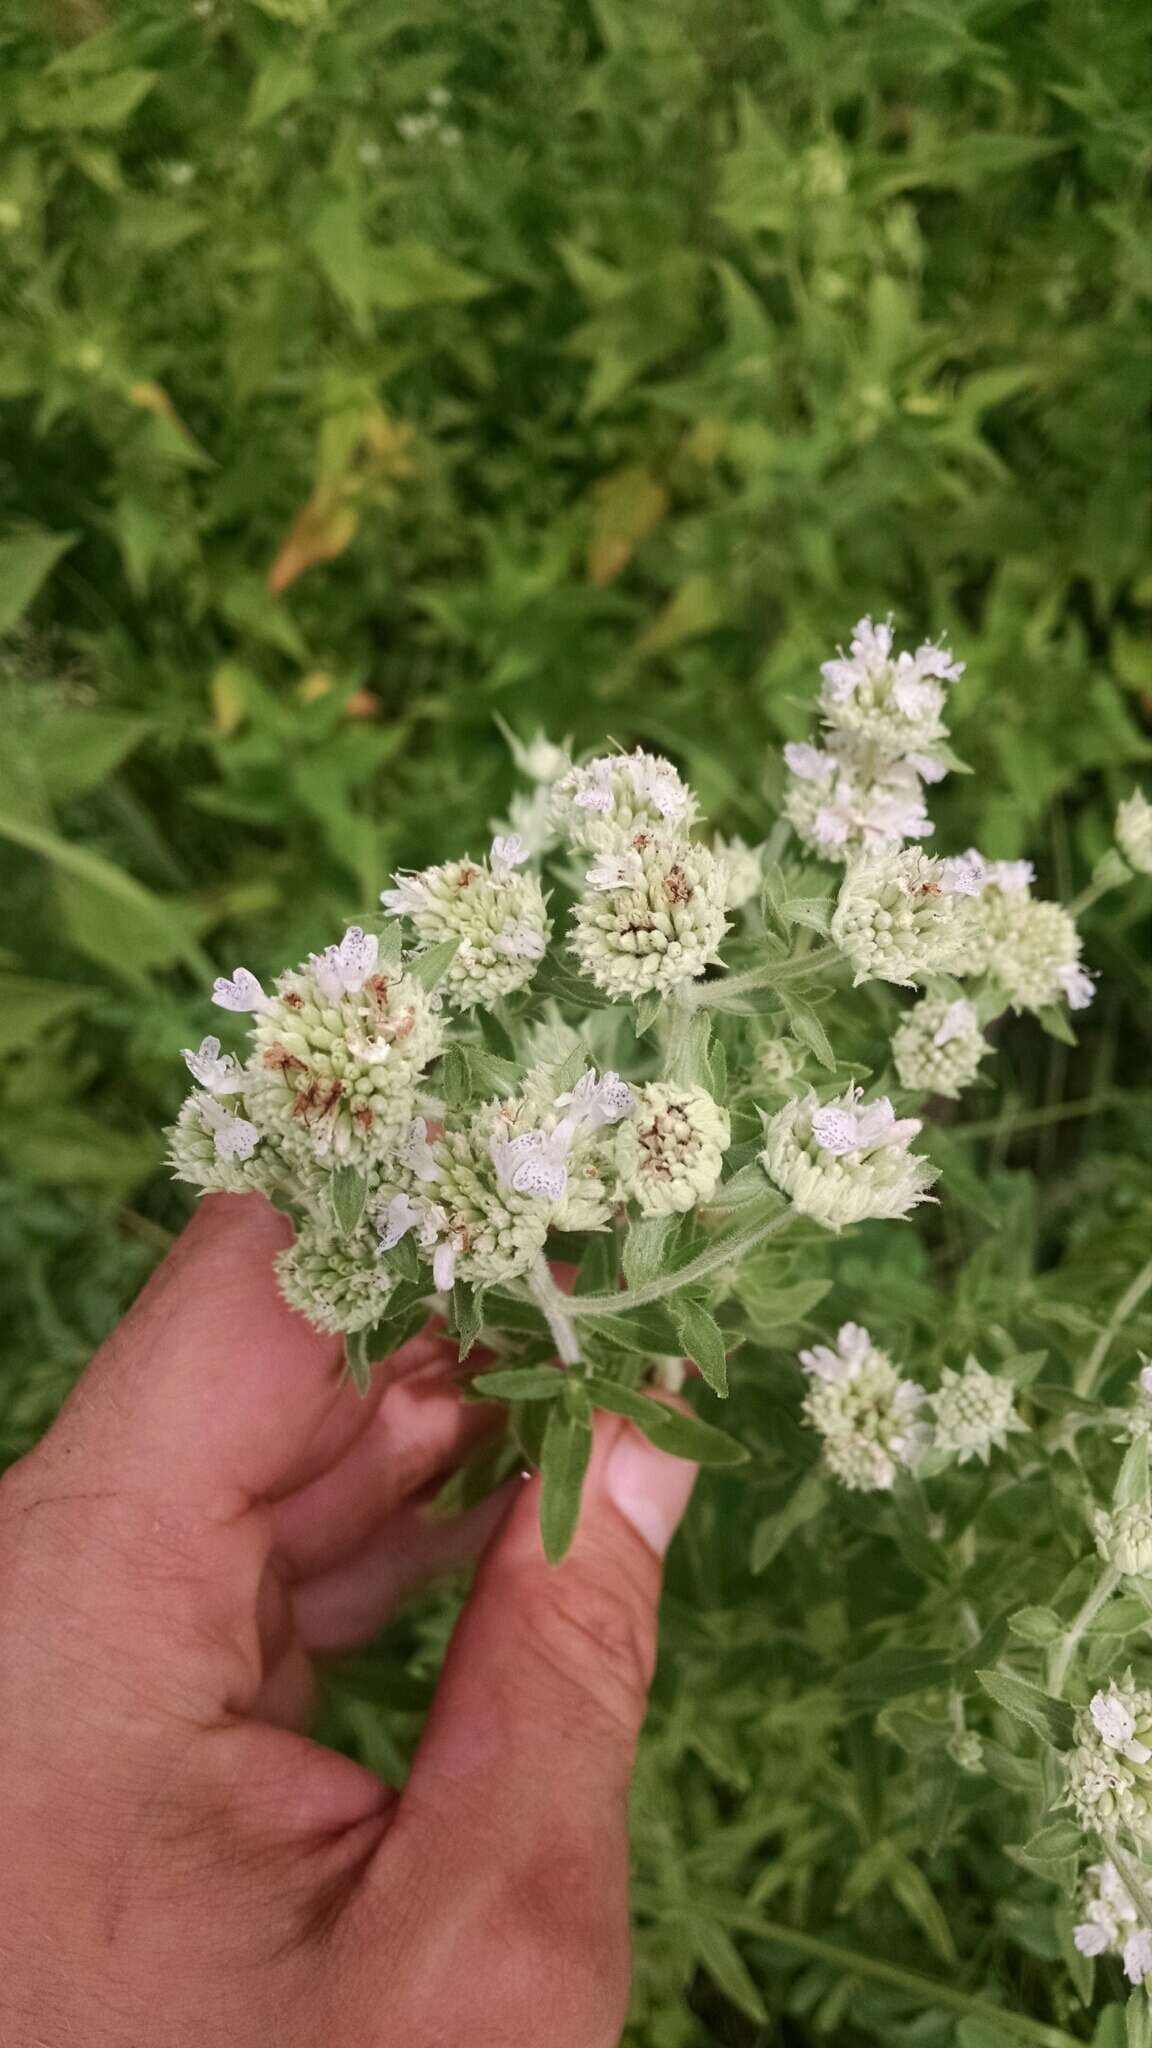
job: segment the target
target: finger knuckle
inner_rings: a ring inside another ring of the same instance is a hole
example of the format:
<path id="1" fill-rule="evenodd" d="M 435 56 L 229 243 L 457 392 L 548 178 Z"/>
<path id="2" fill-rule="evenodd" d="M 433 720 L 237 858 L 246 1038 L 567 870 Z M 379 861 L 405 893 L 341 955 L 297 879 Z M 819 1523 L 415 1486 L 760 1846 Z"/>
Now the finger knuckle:
<path id="1" fill-rule="evenodd" d="M 562 1568 L 540 1596 L 527 1604 L 525 1638 L 527 1651 L 543 1669 L 554 1690 L 557 1684 L 571 1695 L 575 1720 L 596 1734 L 606 1721 L 633 1736 L 643 1714 L 651 1674 L 652 1652 L 650 1624 L 640 1602 L 627 1585 L 596 1569 L 566 1576 Z"/>

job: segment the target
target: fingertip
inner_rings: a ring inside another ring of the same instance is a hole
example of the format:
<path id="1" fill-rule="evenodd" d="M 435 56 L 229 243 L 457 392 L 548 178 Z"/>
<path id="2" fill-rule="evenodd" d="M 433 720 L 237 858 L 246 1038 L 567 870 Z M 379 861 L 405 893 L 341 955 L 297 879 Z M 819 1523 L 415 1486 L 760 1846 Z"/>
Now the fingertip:
<path id="1" fill-rule="evenodd" d="M 698 1466 L 658 1448 L 635 1426 L 627 1422 L 608 1450 L 603 1469 L 602 1485 L 605 1498 L 660 1559 L 664 1556 L 685 1513 L 695 1485 Z"/>

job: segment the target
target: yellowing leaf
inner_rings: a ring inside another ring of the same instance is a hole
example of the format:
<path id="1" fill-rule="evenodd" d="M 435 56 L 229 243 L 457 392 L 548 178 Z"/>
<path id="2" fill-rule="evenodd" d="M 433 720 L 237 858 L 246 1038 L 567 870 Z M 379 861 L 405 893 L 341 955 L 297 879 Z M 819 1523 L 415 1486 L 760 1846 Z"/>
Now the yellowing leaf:
<path id="1" fill-rule="evenodd" d="M 302 508 L 272 564 L 267 577 L 267 588 L 273 594 L 278 594 L 290 586 L 304 571 L 318 563 L 334 559 L 348 546 L 358 530 L 359 514 L 352 506 L 329 495 L 317 494 Z"/>
<path id="2" fill-rule="evenodd" d="M 625 568 L 636 547 L 655 529 L 667 511 L 667 492 L 646 469 L 631 465 L 604 478 L 596 485 L 593 495 L 592 525 L 587 551 L 587 569 L 591 580 L 600 585 L 608 583 Z"/>
<path id="3" fill-rule="evenodd" d="M 659 654 L 711 630 L 724 617 L 725 603 L 722 593 L 709 577 L 697 573 L 689 578 L 635 643 L 633 652 L 638 658 Z"/>

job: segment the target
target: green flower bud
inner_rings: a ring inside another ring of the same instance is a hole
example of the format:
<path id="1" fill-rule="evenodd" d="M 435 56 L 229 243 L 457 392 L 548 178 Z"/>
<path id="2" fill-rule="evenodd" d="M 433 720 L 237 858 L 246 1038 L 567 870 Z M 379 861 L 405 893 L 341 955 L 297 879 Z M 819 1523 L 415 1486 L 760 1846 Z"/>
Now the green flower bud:
<path id="1" fill-rule="evenodd" d="M 515 834 L 494 840 L 488 862 L 454 861 L 396 878 L 396 886 L 382 893 L 382 902 L 392 913 L 409 917 L 424 948 L 458 938 L 458 949 L 441 983 L 445 998 L 458 1009 L 485 1006 L 527 985 L 534 976 L 552 935 L 541 886 L 534 874 L 515 871 L 528 856 L 519 837 Z"/>
<path id="2" fill-rule="evenodd" d="M 1013 1384 L 987 1372 L 970 1357 L 962 1374 L 945 1368 L 940 1390 L 928 1398 L 935 1425 L 934 1449 L 963 1464 L 974 1457 L 987 1464 L 992 1448 L 1003 1448 L 1008 1435 L 1025 1429 L 1015 1410 Z"/>
<path id="3" fill-rule="evenodd" d="M 940 974 L 961 974 L 972 970 L 978 917 L 976 899 L 982 882 L 977 867 L 965 859 L 937 860 L 912 847 L 893 854 L 860 857 L 848 866 L 832 920 L 831 937 L 855 968 L 855 983 L 878 978 L 910 986 Z"/>
<path id="4" fill-rule="evenodd" d="M 1116 813 L 1115 834 L 1120 851 L 1131 869 L 1145 875 L 1152 875 L 1152 807 L 1138 788 L 1129 797 L 1121 802 Z"/>
<path id="5" fill-rule="evenodd" d="M 728 923 L 725 911 L 728 877 L 725 865 L 707 848 L 663 831 L 642 827 L 630 840 L 601 853 L 587 874 L 588 891 L 577 904 L 570 947 L 584 973 L 614 1000 L 629 1000 L 653 990 L 666 994 L 701 975 L 714 959 Z"/>
<path id="6" fill-rule="evenodd" d="M 981 1060 L 990 1048 L 981 1031 L 975 1006 L 965 1001 L 925 998 L 908 1011 L 892 1038 L 892 1052 L 898 1076 L 903 1086 L 954 1100 L 976 1077 Z"/>
<path id="7" fill-rule="evenodd" d="M 686 1211 L 709 1199 L 719 1182 L 724 1154 L 730 1141 L 730 1122 L 726 1111 L 702 1087 L 655 1083 L 635 1090 L 635 1114 L 619 1126 L 616 1142 L 616 1164 L 622 1194 L 636 1201 L 643 1214 L 651 1217 Z"/>
<path id="8" fill-rule="evenodd" d="M 1097 1551 L 1104 1561 L 1125 1575 L 1142 1576 L 1152 1573 L 1152 1511 L 1143 1503 L 1120 1507 L 1110 1512 L 1099 1510 L 1094 1517 L 1094 1529 Z"/>
<path id="9" fill-rule="evenodd" d="M 276 1267 L 281 1291 L 288 1303 L 322 1331 L 351 1332 L 370 1327 L 384 1315 L 395 1278 L 381 1258 L 378 1236 L 367 1222 L 350 1236 L 345 1236 L 332 1224 L 310 1220 L 299 1225 L 295 1242 L 277 1256 Z"/>

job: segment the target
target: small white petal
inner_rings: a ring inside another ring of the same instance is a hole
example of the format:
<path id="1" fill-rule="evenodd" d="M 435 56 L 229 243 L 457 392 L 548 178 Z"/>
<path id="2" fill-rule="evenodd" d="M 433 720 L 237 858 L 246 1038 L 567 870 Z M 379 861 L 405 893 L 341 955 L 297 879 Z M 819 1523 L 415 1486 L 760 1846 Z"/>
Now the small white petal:
<path id="1" fill-rule="evenodd" d="M 505 836 L 496 836 L 492 842 L 489 865 L 493 876 L 497 879 L 506 879 L 514 870 L 528 859 L 528 854 L 519 835 L 513 833 Z"/>
<path id="2" fill-rule="evenodd" d="M 449 1240 L 437 1245 L 432 1262 L 433 1278 L 436 1289 L 442 1293 L 450 1292 L 454 1284 L 458 1253 L 457 1247 Z"/>
<path id="3" fill-rule="evenodd" d="M 382 1219 L 378 1220 L 379 1242 L 381 1253 L 393 1249 L 407 1233 L 421 1223 L 421 1213 L 406 1194 L 400 1193 L 391 1199 Z"/>
<path id="4" fill-rule="evenodd" d="M 808 743 L 789 742 L 784 746 L 783 757 L 790 771 L 801 779 L 825 783 L 831 779 L 836 770 L 836 763 L 832 755 Z"/>
<path id="5" fill-rule="evenodd" d="M 1058 971 L 1058 978 L 1070 1008 L 1074 1010 L 1084 1009 L 1091 1004 L 1095 991 L 1094 976 L 1075 961 L 1063 965 Z"/>
<path id="6" fill-rule="evenodd" d="M 213 984 L 212 1001 L 218 1006 L 234 1012 L 261 1012 L 272 1006 L 259 981 L 250 971 L 242 967 L 237 967 L 231 978 L 220 976 Z"/>
<path id="7" fill-rule="evenodd" d="M 850 1111 L 830 1105 L 813 1113 L 811 1120 L 813 1136 L 822 1148 L 837 1157 L 857 1149 L 861 1140 L 858 1118 Z"/>

